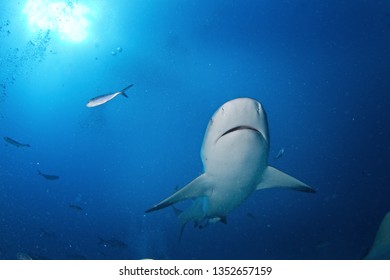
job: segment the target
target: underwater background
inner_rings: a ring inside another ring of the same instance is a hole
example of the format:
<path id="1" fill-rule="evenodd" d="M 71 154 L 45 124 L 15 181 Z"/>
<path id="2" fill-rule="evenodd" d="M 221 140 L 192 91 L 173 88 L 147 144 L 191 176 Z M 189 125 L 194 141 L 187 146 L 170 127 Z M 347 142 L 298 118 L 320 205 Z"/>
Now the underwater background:
<path id="1" fill-rule="evenodd" d="M 361 259 L 370 248 L 381 220 L 390 208 L 390 130 L 390 1 L 349 1 L 181 0 L 98 0 L 60 1 L 24 1 L 1 1 L 0 9 L 0 259 Z M 179 241 L 180 224 L 172 208 L 145 214 L 146 210 L 188 183 L 203 172 L 200 151 L 208 120 L 224 102 L 238 97 L 251 97 L 261 102 L 267 112 L 270 132 L 270 164 L 305 182 L 316 190 L 315 194 L 276 189 L 257 191 L 227 217 L 228 224 L 218 223 L 199 230 L 188 223 Z M 127 91 L 128 99 L 121 96 L 99 107 L 89 109 L 84 105 L 95 96 L 120 90 L 131 84 L 135 85 Z M 18 147 L 2 138 L 9 137 L 30 146 Z M 44 177 L 40 172 L 60 178 Z M 282 148 L 283 156 L 276 158 Z"/>

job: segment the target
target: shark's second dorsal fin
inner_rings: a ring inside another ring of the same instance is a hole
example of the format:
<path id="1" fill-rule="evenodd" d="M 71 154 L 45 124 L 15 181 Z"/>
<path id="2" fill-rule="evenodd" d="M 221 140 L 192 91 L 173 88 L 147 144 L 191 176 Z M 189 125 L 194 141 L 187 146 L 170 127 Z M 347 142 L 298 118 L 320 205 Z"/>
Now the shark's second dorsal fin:
<path id="1" fill-rule="evenodd" d="M 299 191 L 315 193 L 315 190 L 309 186 L 295 178 L 273 167 L 269 166 L 264 170 L 262 181 L 257 185 L 256 190 L 271 188 L 277 187 L 286 188 L 290 188 Z"/>
<path id="2" fill-rule="evenodd" d="M 204 173 L 192 181 L 184 187 L 176 192 L 172 195 L 151 208 L 145 211 L 146 213 L 158 210 L 169 206 L 173 204 L 187 199 L 200 197 L 202 196 L 206 196 L 210 194 L 212 190 L 212 184 L 210 179 L 207 174 Z"/>

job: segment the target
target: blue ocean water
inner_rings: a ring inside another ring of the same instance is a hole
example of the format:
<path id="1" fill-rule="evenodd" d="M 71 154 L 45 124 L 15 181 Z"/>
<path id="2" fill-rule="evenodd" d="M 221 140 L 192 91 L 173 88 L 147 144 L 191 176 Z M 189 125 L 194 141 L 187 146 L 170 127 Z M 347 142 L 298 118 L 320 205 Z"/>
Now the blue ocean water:
<path id="1" fill-rule="evenodd" d="M 0 259 L 34 258 L 41 259 L 361 259 L 370 248 L 381 220 L 390 209 L 389 167 L 390 163 L 390 1 L 343 1 L 169 0 L 31 1 L 2 1 L 0 5 L 0 216 Z M 304 181 L 316 190 L 315 194 L 276 189 L 257 191 L 227 217 L 227 224 L 219 223 L 199 229 L 188 224 L 179 240 L 180 225 L 174 211 L 170 208 L 147 214 L 143 212 L 202 173 L 200 150 L 208 120 L 223 102 L 239 97 L 251 97 L 261 102 L 267 112 L 270 132 L 270 164 Z M 84 105 L 93 97 L 121 89 L 130 84 L 135 84 L 127 93 L 129 98 L 119 97 L 98 107 L 88 108 Z M 17 147 L 2 138 L 9 137 L 32 147 Z M 37 172 L 59 176 L 58 180 L 47 180 Z M 285 153 L 278 159 L 274 158 L 283 147 Z M 52 9 L 47 8 L 53 3 L 60 5 Z"/>

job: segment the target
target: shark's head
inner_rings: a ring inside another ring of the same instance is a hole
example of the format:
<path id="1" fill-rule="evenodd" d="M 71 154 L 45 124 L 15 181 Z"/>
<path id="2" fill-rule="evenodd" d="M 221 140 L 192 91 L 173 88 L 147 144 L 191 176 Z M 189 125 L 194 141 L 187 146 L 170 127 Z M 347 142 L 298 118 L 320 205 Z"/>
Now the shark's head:
<path id="1" fill-rule="evenodd" d="M 259 134 L 268 145 L 269 141 L 269 134 L 266 113 L 262 105 L 256 100 L 249 98 L 239 98 L 227 102 L 220 107 L 214 114 L 210 120 L 206 132 L 202 149 L 202 160 L 205 162 L 206 155 L 210 153 L 218 144 L 222 140 L 232 135 L 232 134 L 246 131 Z"/>

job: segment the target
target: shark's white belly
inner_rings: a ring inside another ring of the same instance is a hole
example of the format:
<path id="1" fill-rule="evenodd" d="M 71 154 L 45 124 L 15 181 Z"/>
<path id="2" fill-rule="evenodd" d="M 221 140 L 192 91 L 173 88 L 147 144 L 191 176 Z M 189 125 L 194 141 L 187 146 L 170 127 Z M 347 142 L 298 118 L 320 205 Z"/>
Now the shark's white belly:
<path id="1" fill-rule="evenodd" d="M 209 195 L 207 217 L 225 216 L 229 212 L 241 204 L 251 193 L 255 191 L 257 185 L 261 180 L 262 174 L 267 165 L 268 149 L 268 144 L 261 135 L 252 130 L 239 130 L 228 134 L 220 138 L 212 151 L 204 159 L 204 163 L 205 173 L 212 178 L 214 185 L 212 193 Z"/>

